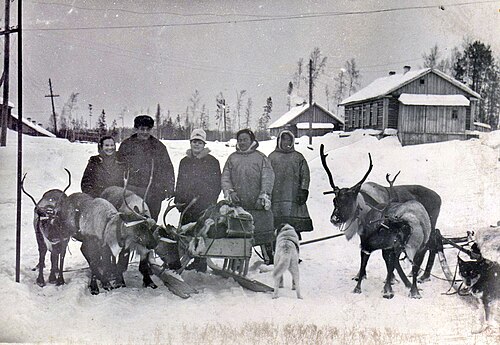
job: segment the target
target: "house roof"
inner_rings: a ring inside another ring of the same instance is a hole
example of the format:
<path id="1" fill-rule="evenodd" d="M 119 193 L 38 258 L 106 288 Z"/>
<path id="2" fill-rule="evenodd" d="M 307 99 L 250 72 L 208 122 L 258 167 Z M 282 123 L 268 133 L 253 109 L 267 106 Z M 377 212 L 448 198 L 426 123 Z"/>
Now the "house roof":
<path id="1" fill-rule="evenodd" d="M 377 79 L 364 88 L 342 101 L 339 105 L 345 105 L 371 99 L 379 98 L 390 94 L 396 90 L 409 83 L 429 73 L 434 73 L 476 98 L 481 98 L 479 94 L 475 92 L 467 86 L 455 79 L 438 70 L 428 68 L 397 74 L 385 76 Z"/>
<path id="2" fill-rule="evenodd" d="M 461 95 L 445 95 L 423 94 L 412 94 L 402 93 L 398 99 L 402 104 L 409 105 L 415 105 L 438 106 L 469 106 L 470 102 L 465 96 Z"/>
<path id="3" fill-rule="evenodd" d="M 38 132 L 48 137 L 56 137 L 54 134 L 40 126 L 32 122 L 27 120 L 26 118 L 22 118 L 22 122 L 26 125 Z M 17 114 L 11 113 L 11 116 L 15 118 L 17 121 L 18 117 Z"/>
<path id="4" fill-rule="evenodd" d="M 334 124 L 332 123 L 312 123 L 312 129 L 332 129 L 334 128 Z M 297 123 L 296 125 L 298 129 L 309 129 L 309 123 L 307 122 L 300 122 L 302 123 Z"/>
<path id="5" fill-rule="evenodd" d="M 274 128 L 279 128 L 284 126 L 288 123 L 302 114 L 309 108 L 309 104 L 303 104 L 305 105 L 297 106 L 292 108 L 286 113 L 282 115 L 279 119 L 274 122 L 268 127 L 269 129 Z M 335 115 L 323 107 L 316 103 L 313 103 L 313 105 L 318 107 L 334 119 L 344 124 L 344 121 L 340 119 Z"/>
<path id="6" fill-rule="evenodd" d="M 474 122 L 473 124 L 476 126 L 486 128 L 491 129 L 491 126 L 488 124 L 483 123 L 479 122 Z"/>

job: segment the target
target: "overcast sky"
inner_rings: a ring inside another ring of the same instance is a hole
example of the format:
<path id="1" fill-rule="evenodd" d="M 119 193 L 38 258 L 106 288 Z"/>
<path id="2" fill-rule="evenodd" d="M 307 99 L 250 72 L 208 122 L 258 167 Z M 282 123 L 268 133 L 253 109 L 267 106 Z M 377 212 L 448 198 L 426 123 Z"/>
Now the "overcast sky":
<path id="1" fill-rule="evenodd" d="M 497 60 L 500 56 L 500 1 L 425 1 L 310 1 L 300 0 L 252 1 L 107 1 L 24 0 L 23 99 L 24 114 L 46 124 L 51 111 L 48 82 L 51 77 L 54 93 L 61 95 L 54 100 L 58 114 L 72 92 L 79 92 L 75 116 L 88 118 L 88 103 L 93 105 L 93 125 L 100 111 L 105 108 L 109 124 L 125 108 L 125 126 L 131 126 L 134 114 L 149 111 L 153 115 L 159 102 L 164 115 L 169 109 L 172 116 L 184 112 L 195 89 L 201 93 L 201 105 L 205 103 L 214 124 L 216 95 L 222 91 L 233 110 L 238 90 L 247 90 L 245 98 L 252 97 L 254 117 L 261 113 L 267 97 L 271 96 L 274 102 L 273 121 L 286 111 L 286 90 L 300 58 L 307 60 L 315 46 L 328 58 L 326 71 L 315 90 L 315 100 L 325 105 L 325 86 L 336 87 L 333 78 L 348 59 L 355 58 L 361 72 L 362 87 L 391 70 L 401 71 L 404 65 L 420 68 L 423 62 L 422 55 L 436 43 L 445 54 L 461 44 L 465 36 L 491 45 Z M 17 41 L 15 33 L 12 37 L 13 57 L 11 68 L 11 101 L 17 103 Z M 17 23 L 17 0 L 13 4 L 11 22 Z"/>

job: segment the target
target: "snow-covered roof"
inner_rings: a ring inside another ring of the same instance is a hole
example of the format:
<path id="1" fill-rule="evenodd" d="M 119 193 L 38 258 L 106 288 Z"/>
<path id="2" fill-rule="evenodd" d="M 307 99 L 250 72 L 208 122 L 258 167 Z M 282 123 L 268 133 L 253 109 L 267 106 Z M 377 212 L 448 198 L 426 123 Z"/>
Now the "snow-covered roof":
<path id="1" fill-rule="evenodd" d="M 38 132 L 48 137 L 56 137 L 54 134 L 40 126 L 32 122 L 27 120 L 26 118 L 22 118 L 22 122 L 26 125 Z M 17 114 L 11 113 L 11 116 L 15 118 L 17 121 L 18 117 Z"/>
<path id="2" fill-rule="evenodd" d="M 416 105 L 439 106 L 469 106 L 470 102 L 465 96 L 461 95 L 445 95 L 423 94 L 410 94 L 404 93 L 400 95 L 399 100 L 402 103 L 406 105 Z"/>
<path id="3" fill-rule="evenodd" d="M 385 76 L 377 79 L 364 88 L 342 101 L 339 105 L 344 105 L 370 99 L 381 97 L 389 94 L 403 86 L 427 74 L 432 72 L 443 78 L 464 91 L 477 98 L 481 98 L 479 94 L 475 92 L 467 86 L 455 79 L 438 70 L 427 68 L 423 69 Z"/>
<path id="4" fill-rule="evenodd" d="M 309 108 L 309 104 L 305 104 L 300 106 L 293 107 L 286 113 L 268 127 L 269 129 L 282 127 L 303 113 Z M 312 104 L 316 106 L 322 110 L 333 118 L 342 123 L 345 123 L 332 113 L 323 107 L 316 103 Z"/>
<path id="5" fill-rule="evenodd" d="M 476 126 L 486 128 L 491 129 L 491 126 L 488 124 L 483 123 L 479 122 L 474 122 L 473 124 Z"/>
<path id="6" fill-rule="evenodd" d="M 334 128 L 334 124 L 332 123 L 312 123 L 312 129 L 332 129 Z M 296 125 L 298 129 L 309 129 L 309 123 L 307 122 L 300 122 L 302 123 L 297 123 Z"/>

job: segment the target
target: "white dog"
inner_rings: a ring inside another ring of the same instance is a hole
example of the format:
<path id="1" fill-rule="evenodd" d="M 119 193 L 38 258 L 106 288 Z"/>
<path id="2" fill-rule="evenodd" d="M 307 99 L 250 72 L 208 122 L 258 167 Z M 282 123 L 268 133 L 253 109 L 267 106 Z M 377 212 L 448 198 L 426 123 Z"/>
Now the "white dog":
<path id="1" fill-rule="evenodd" d="M 302 299 L 300 291 L 299 276 L 299 269 L 298 265 L 299 261 L 299 240 L 294 228 L 288 224 L 281 224 L 276 230 L 276 248 L 274 256 L 274 269 L 273 273 L 274 283 L 274 289 L 273 298 L 278 298 L 278 289 L 283 287 L 283 275 L 288 269 L 292 276 L 292 290 L 296 290 L 297 298 Z"/>

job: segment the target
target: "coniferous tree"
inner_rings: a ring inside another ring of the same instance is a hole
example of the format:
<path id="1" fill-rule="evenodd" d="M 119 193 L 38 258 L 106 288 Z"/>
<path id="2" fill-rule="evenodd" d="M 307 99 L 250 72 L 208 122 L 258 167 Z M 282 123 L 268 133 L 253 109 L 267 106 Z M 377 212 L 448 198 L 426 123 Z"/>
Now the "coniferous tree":
<path id="1" fill-rule="evenodd" d="M 105 110 L 103 109 L 98 119 L 97 126 L 98 131 L 100 136 L 102 136 L 106 134 L 107 133 L 107 129 L 106 118 Z"/>
<path id="2" fill-rule="evenodd" d="M 253 104 L 252 98 L 249 97 L 247 101 L 247 105 L 245 111 L 245 128 L 250 128 L 251 118 L 252 103 Z"/>

